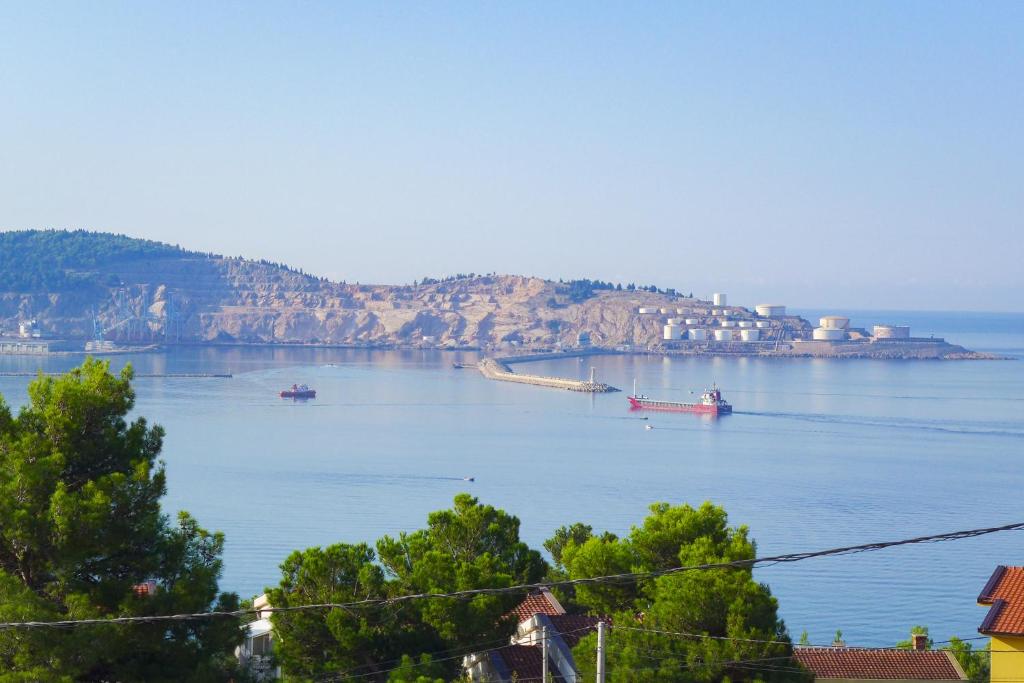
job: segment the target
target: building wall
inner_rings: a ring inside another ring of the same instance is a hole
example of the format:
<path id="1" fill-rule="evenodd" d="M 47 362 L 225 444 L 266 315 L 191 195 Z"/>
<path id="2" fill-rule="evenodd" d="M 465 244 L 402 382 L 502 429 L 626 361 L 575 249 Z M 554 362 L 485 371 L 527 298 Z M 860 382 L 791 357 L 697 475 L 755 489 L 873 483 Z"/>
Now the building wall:
<path id="1" fill-rule="evenodd" d="M 991 681 L 1003 681 L 1024 680 L 1024 637 L 1016 636 L 991 636 Z"/>

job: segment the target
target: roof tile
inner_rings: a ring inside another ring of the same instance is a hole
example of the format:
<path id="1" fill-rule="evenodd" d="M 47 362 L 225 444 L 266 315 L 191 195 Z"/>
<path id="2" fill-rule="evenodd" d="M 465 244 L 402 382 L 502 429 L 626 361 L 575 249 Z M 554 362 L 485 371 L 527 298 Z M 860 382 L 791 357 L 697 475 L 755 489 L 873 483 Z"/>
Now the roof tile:
<path id="1" fill-rule="evenodd" d="M 978 631 L 987 635 L 993 634 L 1008 635 L 1024 635 L 1024 567 L 1014 566 L 1008 567 L 998 566 L 978 599 L 979 604 L 993 605 Z"/>
<path id="2" fill-rule="evenodd" d="M 949 681 L 967 680 L 948 652 L 937 650 L 924 651 L 839 647 L 795 647 L 794 659 L 820 679 L 857 679 L 880 680 L 892 679 L 913 680 Z"/>
<path id="3" fill-rule="evenodd" d="M 506 616 L 514 617 L 517 623 L 527 620 L 535 614 L 543 614 L 552 616 L 565 614 L 565 610 L 549 591 L 541 590 L 530 594 Z"/>
<path id="4" fill-rule="evenodd" d="M 585 636 L 592 632 L 596 631 L 600 618 L 596 616 L 563 614 L 550 616 L 550 620 L 568 646 L 572 648 Z"/>
<path id="5" fill-rule="evenodd" d="M 539 680 L 542 676 L 542 653 L 541 648 L 533 646 L 513 645 L 508 645 L 497 650 L 496 652 L 504 662 L 510 673 L 515 675 L 518 680 Z"/>

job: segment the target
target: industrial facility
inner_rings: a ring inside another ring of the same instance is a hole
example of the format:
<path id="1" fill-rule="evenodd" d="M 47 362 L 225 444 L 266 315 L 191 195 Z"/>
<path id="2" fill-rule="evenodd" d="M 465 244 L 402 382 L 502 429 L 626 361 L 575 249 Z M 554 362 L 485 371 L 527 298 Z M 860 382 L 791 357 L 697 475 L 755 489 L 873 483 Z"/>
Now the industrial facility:
<path id="1" fill-rule="evenodd" d="M 716 292 L 706 302 L 694 298 L 688 307 L 642 306 L 636 309 L 638 314 L 644 316 L 662 316 L 661 338 L 653 345 L 665 351 L 731 353 L 743 354 L 786 353 L 827 355 L 853 353 L 860 349 L 870 354 L 870 344 L 904 342 L 903 348 L 911 348 L 913 343 L 928 344 L 945 343 L 937 338 L 918 339 L 911 337 L 909 326 L 890 324 L 877 324 L 870 330 L 852 327 L 848 317 L 840 315 L 821 316 L 816 327 L 799 316 L 788 313 L 785 305 L 776 303 L 756 304 L 752 311 L 742 306 L 729 306 L 726 293 Z"/>

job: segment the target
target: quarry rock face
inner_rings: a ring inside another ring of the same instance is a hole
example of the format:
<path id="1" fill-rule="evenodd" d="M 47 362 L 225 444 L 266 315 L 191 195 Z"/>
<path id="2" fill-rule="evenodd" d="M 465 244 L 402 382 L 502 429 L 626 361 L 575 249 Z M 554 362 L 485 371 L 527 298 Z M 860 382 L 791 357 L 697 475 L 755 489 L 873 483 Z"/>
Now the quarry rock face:
<path id="1" fill-rule="evenodd" d="M 525 346 L 575 344 L 581 331 L 588 334 L 595 345 L 646 344 L 659 337 L 661 322 L 655 317 L 636 314 L 639 305 L 668 305 L 675 297 L 647 292 L 599 290 L 581 303 L 569 299 L 564 285 L 538 278 L 518 276 L 488 276 L 468 277 L 414 286 L 367 285 L 330 282 L 271 264 L 228 258 L 192 256 L 182 258 L 120 262 L 93 276 L 94 281 L 111 282 L 110 286 L 83 287 L 80 291 L 46 292 L 0 292 L 0 325 L 6 330 L 16 329 L 19 321 L 35 318 L 43 334 L 72 339 L 91 339 L 99 328 L 107 339 L 125 342 L 201 342 L 363 344 L 428 344 L 432 346 L 484 346 L 514 341 Z"/>

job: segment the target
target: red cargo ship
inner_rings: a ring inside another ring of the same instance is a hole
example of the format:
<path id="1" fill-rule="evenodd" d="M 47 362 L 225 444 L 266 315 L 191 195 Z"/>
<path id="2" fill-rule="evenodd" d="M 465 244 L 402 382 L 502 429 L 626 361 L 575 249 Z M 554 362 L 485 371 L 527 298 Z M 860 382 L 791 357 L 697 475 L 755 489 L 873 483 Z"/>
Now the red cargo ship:
<path id="1" fill-rule="evenodd" d="M 305 399 L 316 398 L 316 391 L 304 384 L 300 385 L 293 384 L 291 388 L 280 392 L 280 397 L 284 398 Z"/>
<path id="2" fill-rule="evenodd" d="M 721 392 L 715 385 L 704 391 L 699 401 L 694 403 L 688 403 L 672 401 L 654 400 L 642 395 L 638 395 L 634 384 L 634 392 L 628 399 L 633 410 L 655 410 L 673 412 L 681 412 L 714 415 L 727 414 L 732 414 L 732 406 L 721 397 Z"/>

